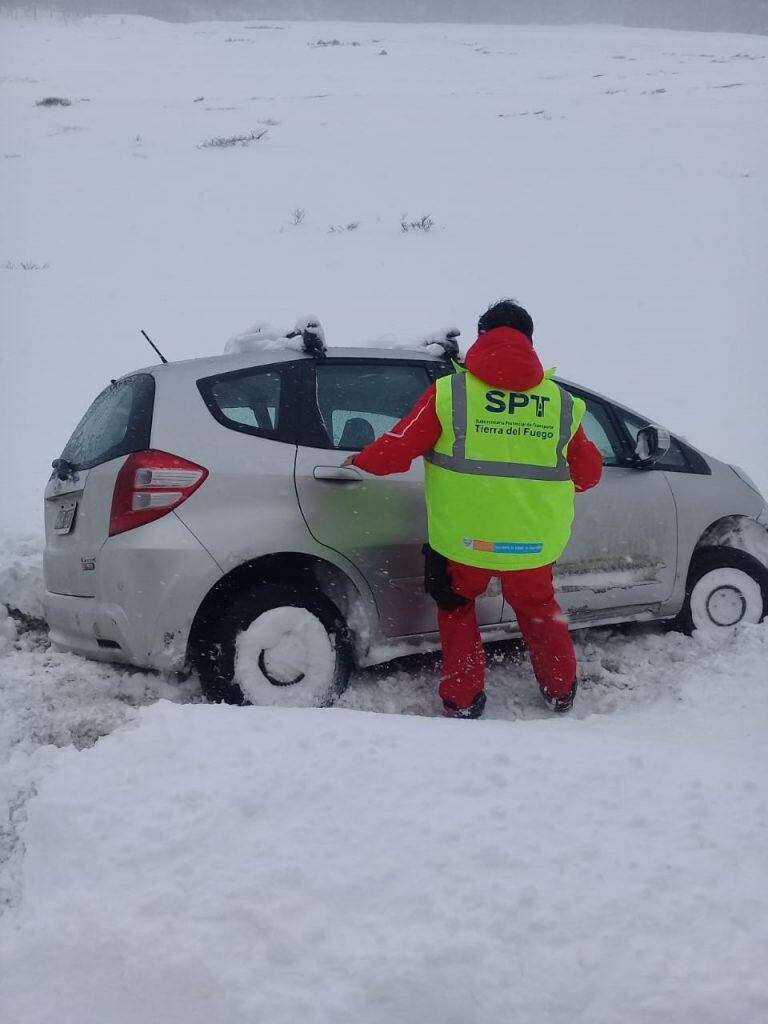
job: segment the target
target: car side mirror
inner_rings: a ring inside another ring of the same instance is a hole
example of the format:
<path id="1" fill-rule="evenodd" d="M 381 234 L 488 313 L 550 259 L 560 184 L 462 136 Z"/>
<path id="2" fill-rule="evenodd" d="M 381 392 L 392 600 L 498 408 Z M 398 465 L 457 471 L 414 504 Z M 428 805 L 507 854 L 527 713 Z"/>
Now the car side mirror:
<path id="1" fill-rule="evenodd" d="M 665 428 L 654 424 L 650 424 L 638 430 L 634 455 L 636 465 L 640 468 L 650 468 L 663 458 L 669 450 L 671 443 L 670 432 Z"/>

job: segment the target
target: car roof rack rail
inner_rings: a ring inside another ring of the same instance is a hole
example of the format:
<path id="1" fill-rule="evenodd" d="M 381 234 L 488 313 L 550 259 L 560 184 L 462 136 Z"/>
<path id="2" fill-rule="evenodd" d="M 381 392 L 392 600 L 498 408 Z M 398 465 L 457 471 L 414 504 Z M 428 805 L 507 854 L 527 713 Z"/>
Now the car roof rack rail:
<path id="1" fill-rule="evenodd" d="M 314 316 L 308 316 L 298 319 L 293 331 L 287 334 L 286 338 L 293 338 L 301 336 L 304 352 L 317 358 L 323 358 L 326 354 L 326 344 L 324 330 L 318 318 Z"/>
<path id="2" fill-rule="evenodd" d="M 442 349 L 442 358 L 451 363 L 457 363 L 460 359 L 460 354 L 458 340 L 461 333 L 458 328 L 450 328 L 433 333 L 421 341 L 421 346 L 427 348 L 433 345 Z"/>

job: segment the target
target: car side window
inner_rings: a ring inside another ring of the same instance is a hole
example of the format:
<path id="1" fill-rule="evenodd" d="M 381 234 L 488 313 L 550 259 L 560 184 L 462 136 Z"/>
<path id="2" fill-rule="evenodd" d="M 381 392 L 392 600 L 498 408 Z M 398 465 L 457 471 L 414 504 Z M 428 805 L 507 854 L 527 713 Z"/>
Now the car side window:
<path id="1" fill-rule="evenodd" d="M 233 430 L 278 440 L 293 440 L 282 410 L 284 405 L 285 379 L 288 363 L 276 366 L 254 367 L 198 380 L 197 386 L 210 413 L 222 425 Z"/>
<path id="2" fill-rule="evenodd" d="M 689 462 L 681 445 L 676 438 L 672 437 L 669 449 L 662 459 L 655 463 L 655 468 L 685 471 L 690 469 Z M 633 451 L 636 443 L 638 431 L 648 425 L 651 421 L 631 414 L 616 408 L 616 413 L 622 425 L 630 436 L 631 444 Z"/>
<path id="3" fill-rule="evenodd" d="M 431 383 L 424 364 L 399 364 L 391 361 L 365 362 L 336 362 L 329 360 L 315 364 L 315 397 L 321 424 L 318 441 L 320 447 L 349 451 L 359 451 L 387 431 L 407 413 Z"/>
<path id="4" fill-rule="evenodd" d="M 622 460 L 621 446 L 612 423 L 608 409 L 604 404 L 585 394 L 577 394 L 585 402 L 586 408 L 581 425 L 588 439 L 594 443 L 600 452 L 604 466 L 618 466 Z"/>

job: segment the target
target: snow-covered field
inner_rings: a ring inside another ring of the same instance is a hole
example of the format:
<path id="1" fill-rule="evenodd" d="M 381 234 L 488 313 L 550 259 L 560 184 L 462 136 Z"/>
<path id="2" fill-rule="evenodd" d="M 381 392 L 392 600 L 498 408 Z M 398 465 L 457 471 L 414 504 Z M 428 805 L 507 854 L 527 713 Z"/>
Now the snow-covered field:
<path id="1" fill-rule="evenodd" d="M 172 26 L 132 17 L 69 22 L 0 20 L 3 228 L 0 243 L 0 786 L 5 816 L 0 816 L 0 1010 L 11 1024 L 208 1024 L 400 1024 L 751 1024 L 768 1016 L 768 757 L 768 624 L 742 628 L 722 645 L 646 627 L 577 634 L 582 686 L 575 715 L 555 721 L 540 706 L 526 659 L 514 643 L 490 649 L 487 720 L 472 724 L 436 718 L 436 658 L 425 656 L 358 673 L 338 709 L 233 709 L 203 704 L 196 684 L 87 662 L 49 650 L 40 622 L 40 496 L 49 466 L 90 399 L 108 380 L 152 360 L 138 329 L 146 328 L 171 358 L 207 354 L 259 318 L 287 324 L 309 308 L 321 315 L 331 344 L 418 334 L 455 321 L 469 338 L 478 312 L 499 295 L 514 294 L 533 311 L 543 361 L 665 423 L 714 455 L 743 465 L 765 490 L 766 295 L 768 39 L 618 29 L 233 23 Z M 201 146 L 205 141 L 268 130 L 245 146 Z M 401 231 L 400 221 L 433 218 L 431 231 Z M 35 106 L 50 96 L 72 100 L 65 106 Z"/>
<path id="2" fill-rule="evenodd" d="M 3 502 L 0 524 L 37 526 L 47 468 L 89 402 L 108 380 L 154 360 L 138 330 L 144 327 L 170 359 L 220 352 L 226 339 L 261 318 L 287 324 L 309 310 L 321 316 L 330 343 L 351 344 L 382 335 L 412 336 L 454 322 L 469 340 L 478 315 L 494 298 L 511 293 L 531 309 L 544 363 L 653 417 L 726 462 L 739 462 L 768 490 L 765 428 L 768 202 L 767 39 L 597 27 L 425 26 L 242 23 L 171 25 L 135 18 L 105 18 L 70 24 L 43 19 L 2 22 L 0 189 L 5 199 L 0 265 L 3 292 L 2 436 L 24 436 L 24 445 L 1 446 L 2 473 L 14 481 L 14 500 Z M 247 145 L 197 148 L 204 142 L 265 129 L 268 135 Z M 401 216 L 434 219 L 432 232 L 401 232 Z M 46 96 L 70 99 L 70 107 L 35 107 Z"/>

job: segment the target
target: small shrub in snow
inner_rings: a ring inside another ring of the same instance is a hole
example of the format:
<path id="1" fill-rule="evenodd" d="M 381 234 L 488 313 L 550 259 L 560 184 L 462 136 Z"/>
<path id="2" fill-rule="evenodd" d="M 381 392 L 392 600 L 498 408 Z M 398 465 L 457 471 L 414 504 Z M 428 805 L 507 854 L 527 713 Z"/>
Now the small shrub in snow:
<path id="1" fill-rule="evenodd" d="M 430 215 L 425 215 L 418 219 L 414 220 L 407 220 L 406 216 L 402 214 L 400 225 L 402 233 L 407 233 L 415 231 L 420 231 L 426 233 L 430 232 L 434 226 L 434 222 Z"/>
<path id="2" fill-rule="evenodd" d="M 73 103 L 69 98 L 50 96 L 36 102 L 36 106 L 41 107 L 49 107 L 60 106 L 64 107 L 69 106 Z"/>
<path id="3" fill-rule="evenodd" d="M 18 268 L 26 271 L 35 270 L 41 270 L 50 268 L 48 263 L 40 265 L 32 261 L 21 261 L 17 264 L 14 260 L 8 260 L 4 266 L 4 270 L 14 270 Z"/>
<path id="4" fill-rule="evenodd" d="M 361 226 L 359 220 L 345 224 L 333 225 L 328 228 L 328 233 L 335 233 L 354 232 Z"/>
<path id="5" fill-rule="evenodd" d="M 523 117 L 533 116 L 542 118 L 545 120 L 551 120 L 552 118 L 545 110 L 541 109 L 542 110 L 528 111 L 523 111 L 511 114 L 507 113 L 503 113 L 496 115 L 500 118 Z"/>
<path id="6" fill-rule="evenodd" d="M 291 213 L 292 221 L 294 226 L 300 225 L 305 219 L 306 213 L 304 209 L 296 207 Z"/>
<path id="7" fill-rule="evenodd" d="M 221 148 L 232 147 L 238 145 L 244 146 L 264 138 L 268 133 L 268 129 L 266 128 L 256 131 L 252 131 L 243 135 L 234 135 L 226 137 L 220 136 L 205 140 L 198 144 L 197 148 Z"/>
<path id="8" fill-rule="evenodd" d="M 357 41 L 343 42 L 334 38 L 335 39 L 327 40 L 319 39 L 314 42 L 311 42 L 307 44 L 310 48 L 316 48 L 333 47 L 346 46 L 359 47 L 360 43 Z"/>

